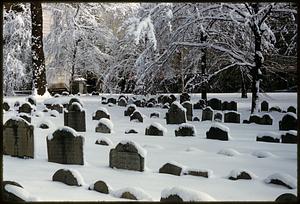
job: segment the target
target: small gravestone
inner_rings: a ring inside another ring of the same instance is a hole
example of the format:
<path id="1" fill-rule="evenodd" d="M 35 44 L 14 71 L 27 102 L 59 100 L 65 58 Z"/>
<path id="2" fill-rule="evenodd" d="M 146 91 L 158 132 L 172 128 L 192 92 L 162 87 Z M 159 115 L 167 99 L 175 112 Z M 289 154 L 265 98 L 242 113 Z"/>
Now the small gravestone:
<path id="1" fill-rule="evenodd" d="M 44 129 L 49 129 L 49 125 L 45 123 L 41 123 L 39 126 L 39 128 Z"/>
<path id="2" fill-rule="evenodd" d="M 223 117 L 223 113 L 219 111 L 215 113 L 214 117 L 214 121 L 218 122 L 222 122 Z"/>
<path id="3" fill-rule="evenodd" d="M 291 112 L 296 114 L 296 108 L 294 106 L 290 106 L 287 108 L 287 112 Z"/>
<path id="4" fill-rule="evenodd" d="M 229 110 L 229 105 L 228 101 L 223 101 L 222 104 L 222 109 L 223 111 L 228 110 Z"/>
<path id="5" fill-rule="evenodd" d="M 183 175 L 187 175 L 198 176 L 208 178 L 210 173 L 206 170 L 189 169 L 188 169 L 184 171 L 183 174 Z"/>
<path id="6" fill-rule="evenodd" d="M 168 104 L 173 103 L 170 101 L 172 101 L 171 97 L 170 97 L 166 95 L 164 95 L 161 100 L 162 105 L 163 104 L 170 103 Z"/>
<path id="7" fill-rule="evenodd" d="M 95 91 L 93 91 L 91 95 L 94 96 L 94 95 L 99 96 L 101 94 L 99 92 Z"/>
<path id="8" fill-rule="evenodd" d="M 278 106 L 273 106 L 275 107 L 271 107 L 269 110 L 270 112 L 274 111 L 278 112 L 282 112 L 281 108 Z"/>
<path id="9" fill-rule="evenodd" d="M 210 127 L 209 131 L 206 132 L 206 138 L 209 139 L 213 139 L 227 141 L 229 140 L 229 128 L 227 128 L 227 127 L 220 124 L 214 124 Z"/>
<path id="10" fill-rule="evenodd" d="M 121 141 L 115 148 L 110 150 L 109 159 L 109 166 L 112 168 L 124 169 L 131 170 L 140 171 L 144 171 L 145 165 L 145 159 L 146 151 L 136 143 L 129 141 Z"/>
<path id="11" fill-rule="evenodd" d="M 9 111 L 10 107 L 8 103 L 7 102 L 3 102 L 3 110 L 8 111 Z"/>
<path id="12" fill-rule="evenodd" d="M 71 98 L 66 108 L 67 108 L 72 104 L 75 102 L 79 103 L 83 108 L 83 103 L 77 98 Z"/>
<path id="13" fill-rule="evenodd" d="M 23 186 L 22 186 L 18 183 L 14 181 L 3 181 L 2 184 L 2 194 L 3 198 L 2 196 L 2 201 L 7 202 L 12 202 L 10 203 L 18 202 L 16 203 L 21 202 L 26 202 L 26 201 L 22 199 L 24 198 L 19 197 L 20 195 L 12 193 L 12 192 L 7 191 L 5 187 L 6 185 L 10 185 L 22 188 L 23 190 Z"/>
<path id="14" fill-rule="evenodd" d="M 25 120 L 29 123 L 31 123 L 31 119 L 30 115 L 29 115 L 25 113 L 21 113 L 20 115 L 19 113 L 19 117 L 23 118 Z"/>
<path id="15" fill-rule="evenodd" d="M 19 113 L 23 112 L 24 113 L 29 113 L 30 114 L 33 108 L 32 107 L 28 102 L 24 103 L 19 107 Z"/>
<path id="16" fill-rule="evenodd" d="M 213 98 L 208 101 L 208 106 L 209 106 L 214 110 L 222 110 L 222 104 L 221 100 L 220 100 L 216 98 Z"/>
<path id="17" fill-rule="evenodd" d="M 261 111 L 263 111 L 268 112 L 269 110 L 269 103 L 267 101 L 263 101 L 261 104 Z"/>
<path id="18" fill-rule="evenodd" d="M 136 109 L 136 105 L 134 104 L 132 104 L 128 106 L 127 110 L 124 111 L 124 116 L 130 116 Z"/>
<path id="19" fill-rule="evenodd" d="M 281 136 L 281 142 L 283 143 L 296 144 L 297 142 L 297 131 L 291 131 L 293 130 L 286 132 L 285 134 Z"/>
<path id="20" fill-rule="evenodd" d="M 240 114 L 234 111 L 228 111 L 230 112 L 226 112 L 224 115 L 224 123 L 240 123 Z"/>
<path id="21" fill-rule="evenodd" d="M 100 120 L 101 118 L 105 118 L 110 119 L 110 115 L 107 110 L 108 109 L 102 108 L 98 110 L 93 114 L 92 120 Z"/>
<path id="22" fill-rule="evenodd" d="M 51 110 L 55 110 L 60 113 L 63 113 L 63 105 L 61 104 L 52 104 L 50 108 Z"/>
<path id="23" fill-rule="evenodd" d="M 264 142 L 279 143 L 280 141 L 280 135 L 272 132 L 265 132 L 263 133 L 259 133 L 256 138 L 256 141 Z"/>
<path id="24" fill-rule="evenodd" d="M 60 97 L 60 94 L 56 93 L 57 94 L 54 94 L 55 99 L 56 98 Z"/>
<path id="25" fill-rule="evenodd" d="M 192 103 L 190 101 L 186 101 L 182 103 L 182 105 L 186 110 L 186 117 L 188 121 L 192 121 L 193 116 L 193 112 Z"/>
<path id="26" fill-rule="evenodd" d="M 132 129 L 128 130 L 127 131 L 126 129 L 125 134 L 137 134 L 138 132 L 136 130 Z"/>
<path id="27" fill-rule="evenodd" d="M 52 181 L 56 181 L 61 182 L 68 185 L 73 186 L 81 186 L 83 185 L 81 176 L 79 174 L 77 171 L 65 169 L 60 169 L 56 171 L 52 177 Z"/>
<path id="28" fill-rule="evenodd" d="M 23 158 L 29 157 L 30 158 L 34 158 L 34 127 L 28 123 L 28 122 L 23 119 L 19 117 L 13 117 L 6 122 L 3 127 L 3 154 L 5 155 L 9 155 L 18 157 Z"/>
<path id="29" fill-rule="evenodd" d="M 146 107 L 150 108 L 154 107 L 154 103 L 150 102 L 149 101 L 146 105 Z"/>
<path id="30" fill-rule="evenodd" d="M 170 194 L 172 195 L 168 195 L 167 197 L 161 197 L 160 202 L 166 202 L 175 203 L 184 202 L 183 200 L 179 195 L 175 194 Z"/>
<path id="31" fill-rule="evenodd" d="M 75 102 L 73 102 L 70 106 L 69 104 L 68 110 L 64 111 L 64 125 L 67 126 L 68 126 L 80 132 L 85 132 L 86 130 L 85 111 L 80 104 L 81 103 Z"/>
<path id="32" fill-rule="evenodd" d="M 69 92 L 65 91 L 63 91 L 62 94 L 64 96 L 69 96 Z"/>
<path id="33" fill-rule="evenodd" d="M 109 103 L 116 104 L 117 102 L 118 101 L 114 98 L 110 98 L 106 101 Z"/>
<path id="34" fill-rule="evenodd" d="M 205 100 L 201 99 L 200 100 L 192 106 L 194 107 L 192 108 L 197 109 L 203 109 L 206 105 L 206 104 Z"/>
<path id="35" fill-rule="evenodd" d="M 138 200 L 135 195 L 134 195 L 131 193 L 127 191 L 125 191 L 125 193 L 124 191 L 120 197 L 121 198 L 123 198 L 133 200 Z"/>
<path id="36" fill-rule="evenodd" d="M 288 203 L 295 202 L 295 204 L 298 200 L 296 195 L 289 193 L 285 193 L 283 194 L 282 194 L 276 198 L 275 202 L 283 202 Z"/>
<path id="37" fill-rule="evenodd" d="M 111 133 L 113 126 L 113 124 L 110 120 L 106 118 L 101 118 L 99 121 L 99 122 L 95 130 L 96 132 L 105 133 Z"/>
<path id="38" fill-rule="evenodd" d="M 100 181 L 98 181 L 91 185 L 88 189 L 90 190 L 94 190 L 101 193 L 108 194 L 109 194 L 110 188 L 104 181 L 98 180 Z"/>
<path id="39" fill-rule="evenodd" d="M 237 102 L 233 101 L 231 101 L 228 105 L 228 107 L 229 105 L 228 110 L 234 111 L 237 111 Z"/>
<path id="40" fill-rule="evenodd" d="M 78 135 L 74 129 L 67 127 L 57 129 L 53 134 L 48 135 L 47 140 L 47 145 L 48 161 L 63 164 L 73 164 L 84 165 L 83 154 L 83 147 L 84 139 L 82 136 Z"/>
<path id="41" fill-rule="evenodd" d="M 274 184 L 283 186 L 289 189 L 296 189 L 297 187 L 297 179 L 294 178 L 287 174 L 277 173 L 275 173 L 267 177 L 264 181 L 265 183 L 270 184 Z"/>
<path id="42" fill-rule="evenodd" d="M 181 104 L 186 101 L 190 101 L 190 95 L 187 93 L 182 93 L 180 96 L 180 104 Z"/>
<path id="43" fill-rule="evenodd" d="M 118 106 L 126 107 L 127 105 L 127 100 L 126 99 L 122 97 L 122 99 L 121 97 L 118 101 Z"/>
<path id="44" fill-rule="evenodd" d="M 146 103 L 144 100 L 135 100 L 134 103 L 137 107 L 144 107 Z"/>
<path id="45" fill-rule="evenodd" d="M 163 133 L 167 131 L 166 130 L 164 127 L 163 128 L 161 124 L 155 122 L 153 123 L 148 127 L 145 130 L 145 135 L 159 136 L 163 136 L 165 134 Z"/>
<path id="46" fill-rule="evenodd" d="M 201 120 L 197 117 L 195 117 L 194 116 L 193 121 L 199 121 Z"/>
<path id="47" fill-rule="evenodd" d="M 194 126 L 186 123 L 179 125 L 178 129 L 175 130 L 175 136 L 194 136 L 196 135 L 196 131 Z"/>
<path id="48" fill-rule="evenodd" d="M 166 114 L 166 123 L 169 124 L 177 124 L 186 123 L 186 109 L 180 104 L 176 101 L 172 103 L 170 108 Z"/>
<path id="49" fill-rule="evenodd" d="M 130 116 L 130 121 L 143 122 L 143 116 L 142 115 L 139 111 L 135 110 Z"/>
<path id="50" fill-rule="evenodd" d="M 283 120 L 279 121 L 279 130 L 297 130 L 297 115 L 293 113 L 289 112 L 290 113 L 285 114 L 282 119 Z"/>
<path id="51" fill-rule="evenodd" d="M 173 175 L 180 176 L 182 171 L 182 167 L 178 166 L 180 165 L 169 163 L 164 164 L 159 170 L 159 173 L 171 174 Z"/>
<path id="52" fill-rule="evenodd" d="M 247 180 L 251 180 L 252 178 L 251 173 L 249 173 L 245 171 L 236 172 L 234 169 L 230 174 L 231 175 L 227 178 L 230 180 L 241 180 L 239 179 Z"/>
<path id="53" fill-rule="evenodd" d="M 150 114 L 150 118 L 159 118 L 160 113 L 159 112 L 155 112 Z"/>
<path id="54" fill-rule="evenodd" d="M 211 121 L 213 117 L 213 109 L 210 107 L 205 107 L 207 108 L 203 109 L 202 114 L 202 121 L 210 120 Z"/>
<path id="55" fill-rule="evenodd" d="M 170 99 L 169 105 L 170 104 L 171 104 L 175 101 L 177 100 L 176 96 L 172 94 L 170 96 L 171 101 Z"/>
<path id="56" fill-rule="evenodd" d="M 269 114 L 265 114 L 261 117 L 260 122 L 260 124 L 263 125 L 272 125 L 273 121 L 273 119 Z"/>
<path id="57" fill-rule="evenodd" d="M 109 142 L 108 144 L 107 141 L 103 140 L 99 139 L 101 140 L 97 140 L 95 143 L 95 144 L 100 145 L 109 146 Z"/>

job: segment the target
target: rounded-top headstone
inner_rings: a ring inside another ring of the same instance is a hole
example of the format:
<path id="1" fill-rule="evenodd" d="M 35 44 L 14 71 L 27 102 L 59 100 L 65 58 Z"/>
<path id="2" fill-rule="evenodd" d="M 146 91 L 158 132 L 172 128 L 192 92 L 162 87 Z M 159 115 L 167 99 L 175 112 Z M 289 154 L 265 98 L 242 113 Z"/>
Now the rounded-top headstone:
<path id="1" fill-rule="evenodd" d="M 177 124 L 186 123 L 186 110 L 181 104 L 176 101 L 174 101 L 171 105 L 167 113 L 166 114 L 166 120 L 167 124 Z"/>
<path id="2" fill-rule="evenodd" d="M 291 193 L 284 193 L 277 197 L 275 201 L 278 202 L 287 202 L 285 203 L 292 202 L 297 202 L 297 196 Z"/>
<path id="3" fill-rule="evenodd" d="M 24 200 L 17 195 L 14 194 L 6 190 L 5 187 L 7 185 L 17 186 L 18 187 L 23 188 L 23 186 L 22 186 L 18 183 L 14 181 L 3 181 L 2 183 L 2 187 L 3 191 L 2 194 L 3 198 L 2 196 L 3 201 L 10 202 L 25 202 L 25 200 Z"/>
<path id="4" fill-rule="evenodd" d="M 83 108 L 83 105 L 81 101 L 77 98 L 71 98 L 68 104 L 69 106 L 73 103 L 76 102 L 79 103 Z"/>
<path id="5" fill-rule="evenodd" d="M 52 177 L 52 180 L 55 181 L 61 182 L 71 186 L 81 186 L 83 185 L 83 181 L 81 175 L 77 172 L 74 170 L 64 169 L 60 169 L 56 171 Z"/>
<path id="6" fill-rule="evenodd" d="M 290 106 L 287 108 L 287 112 L 291 112 L 296 114 L 296 108 L 294 106 Z"/>
<path id="7" fill-rule="evenodd" d="M 97 181 L 89 187 L 89 190 L 94 190 L 101 193 L 108 194 L 109 194 L 110 188 L 104 181 L 100 180 Z"/>

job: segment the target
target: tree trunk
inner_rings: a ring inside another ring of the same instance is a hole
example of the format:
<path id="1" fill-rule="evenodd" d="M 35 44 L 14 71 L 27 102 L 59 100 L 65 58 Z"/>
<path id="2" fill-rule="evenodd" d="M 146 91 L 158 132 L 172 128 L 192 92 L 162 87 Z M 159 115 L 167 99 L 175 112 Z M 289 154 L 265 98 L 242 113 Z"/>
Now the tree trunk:
<path id="1" fill-rule="evenodd" d="M 72 95 L 73 91 L 73 85 L 75 73 L 76 56 L 77 50 L 78 45 L 81 40 L 80 39 L 76 40 L 74 49 L 73 54 L 73 61 L 71 70 L 71 74 L 70 87 L 70 92 Z"/>
<path id="2" fill-rule="evenodd" d="M 200 64 L 201 69 L 202 77 L 203 82 L 201 87 L 201 98 L 206 101 L 207 101 L 207 90 L 208 84 L 207 80 L 206 65 L 206 56 L 207 50 L 206 48 L 202 48 L 201 51 L 202 54 Z M 202 32 L 201 33 L 200 39 L 201 43 L 203 43 L 207 40 L 207 36 Z"/>
<path id="3" fill-rule="evenodd" d="M 241 98 L 247 98 L 247 90 L 245 80 L 245 75 L 242 69 L 240 67 L 241 77 Z"/>
<path id="4" fill-rule="evenodd" d="M 45 61 L 43 49 L 43 32 L 42 34 L 43 29 L 42 24 L 43 24 L 42 17 L 43 19 L 42 12 L 42 8 L 41 3 L 37 2 L 31 2 L 31 7 L 32 29 L 32 55 L 33 77 L 33 82 L 34 88 L 38 90 L 37 91 L 38 95 L 42 95 L 45 93 L 47 84 L 46 80 Z"/>

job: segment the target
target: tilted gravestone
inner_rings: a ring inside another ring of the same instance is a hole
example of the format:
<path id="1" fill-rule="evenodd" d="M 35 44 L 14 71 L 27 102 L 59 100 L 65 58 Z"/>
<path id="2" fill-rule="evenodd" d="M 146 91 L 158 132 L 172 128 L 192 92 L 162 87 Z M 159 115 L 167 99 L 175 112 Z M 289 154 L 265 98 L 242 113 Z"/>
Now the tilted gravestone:
<path id="1" fill-rule="evenodd" d="M 240 123 L 240 114 L 234 111 L 228 111 L 230 112 L 226 112 L 224 115 L 224 123 Z"/>
<path id="2" fill-rule="evenodd" d="M 3 154 L 5 155 L 9 155 L 24 158 L 28 157 L 30 158 L 34 158 L 34 127 L 28 123 L 28 122 L 23 119 L 19 117 L 15 117 L 10 119 L 4 124 L 3 129 Z"/>
<path id="3" fill-rule="evenodd" d="M 208 100 L 208 106 L 209 106 L 214 110 L 222 110 L 222 104 L 221 100 L 220 100 L 216 98 L 211 98 L 213 99 Z"/>
<path id="4" fill-rule="evenodd" d="M 27 101 L 32 105 L 36 106 L 36 99 L 32 96 L 30 96 L 26 98 L 26 102 Z"/>
<path id="5" fill-rule="evenodd" d="M 274 106 L 269 109 L 270 112 L 274 111 L 278 112 L 282 112 L 281 108 L 278 106 Z"/>
<path id="6" fill-rule="evenodd" d="M 298 201 L 297 196 L 291 193 L 285 193 L 283 194 L 282 194 L 275 199 L 275 202 L 292 203 L 296 203 Z"/>
<path id="7" fill-rule="evenodd" d="M 182 93 L 180 96 L 180 102 L 181 104 L 186 101 L 190 101 L 190 95 L 187 93 Z"/>
<path id="8" fill-rule="evenodd" d="M 85 111 L 82 107 L 78 102 L 73 102 L 68 108 L 68 110 L 64 111 L 64 125 L 67 126 L 68 126 L 80 132 L 85 132 L 86 130 Z"/>
<path id="9" fill-rule="evenodd" d="M 186 123 L 186 109 L 180 104 L 176 101 L 172 103 L 170 108 L 166 114 L 166 123 L 169 124 L 177 124 Z"/>
<path id="10" fill-rule="evenodd" d="M 269 103 L 267 101 L 263 101 L 261 104 L 261 111 L 263 111 L 268 112 L 269 110 Z"/>
<path id="11" fill-rule="evenodd" d="M 208 106 L 208 108 L 207 106 L 204 110 L 203 108 L 202 115 L 202 121 L 211 120 L 212 120 L 213 116 L 213 109 L 212 108 Z"/>
<path id="12" fill-rule="evenodd" d="M 127 110 L 124 111 L 124 116 L 130 116 L 136 109 L 136 105 L 134 104 L 132 104 L 128 106 Z"/>
<path id="13" fill-rule="evenodd" d="M 5 111 L 9 111 L 10 107 L 8 103 L 7 102 L 3 102 L 3 108 Z"/>
<path id="14" fill-rule="evenodd" d="M 104 181 L 100 180 L 97 181 L 90 186 L 89 187 L 88 189 L 90 190 L 94 190 L 101 193 L 108 194 L 109 194 L 110 188 Z"/>
<path id="15" fill-rule="evenodd" d="M 47 140 L 47 145 L 48 161 L 63 164 L 73 164 L 84 165 L 83 153 L 83 149 L 84 139 L 82 136 L 78 135 L 74 129 L 67 127 L 57 129 L 53 134 L 48 135 Z"/>
<path id="16" fill-rule="evenodd" d="M 192 103 L 190 101 L 186 101 L 182 103 L 182 105 L 186 110 L 186 116 L 188 121 L 192 121 L 193 115 L 193 110 Z"/>
<path id="17" fill-rule="evenodd" d="M 222 122 L 223 117 L 223 113 L 219 111 L 215 113 L 214 117 L 214 121 L 221 122 Z"/>
<path id="18" fill-rule="evenodd" d="M 112 132 L 113 124 L 109 119 L 105 118 L 101 118 L 99 121 L 99 122 L 95 130 L 96 132 L 105 133 L 110 133 Z"/>
<path id="19" fill-rule="evenodd" d="M 136 143 L 129 141 L 121 141 L 115 148 L 110 150 L 109 159 L 109 166 L 112 168 L 124 169 L 131 170 L 140 171 L 144 171 L 145 165 L 145 159 L 146 151 Z"/>
<path id="20" fill-rule="evenodd" d="M 159 173 L 171 174 L 173 175 L 180 176 L 182 171 L 182 167 L 178 164 L 171 163 L 167 163 L 165 164 L 159 169 Z"/>
<path id="21" fill-rule="evenodd" d="M 110 119 L 110 115 L 107 110 L 108 109 L 102 108 L 98 110 L 93 114 L 92 119 L 93 120 L 100 120 L 101 118 L 105 118 Z"/>
<path id="22" fill-rule="evenodd" d="M 287 108 L 287 112 L 291 112 L 296 114 L 296 108 L 294 106 L 290 106 Z"/>
<path id="23" fill-rule="evenodd" d="M 23 103 L 19 108 L 19 113 L 21 113 L 21 112 L 30 114 L 33 108 L 32 107 L 30 103 L 26 102 L 27 103 Z"/>
<path id="24" fill-rule="evenodd" d="M 135 110 L 130 116 L 130 121 L 143 122 L 143 116 L 142 115 L 139 111 Z"/>
<path id="25" fill-rule="evenodd" d="M 279 121 L 279 130 L 297 130 L 297 115 L 293 113 L 289 112 L 290 113 L 285 114 L 282 119 L 283 120 Z"/>
<path id="26" fill-rule="evenodd" d="M 227 128 L 227 127 L 220 124 L 216 124 L 212 126 L 211 126 L 209 130 L 209 131 L 206 132 L 206 138 L 209 139 L 213 139 L 227 141 L 229 140 L 229 128 Z"/>

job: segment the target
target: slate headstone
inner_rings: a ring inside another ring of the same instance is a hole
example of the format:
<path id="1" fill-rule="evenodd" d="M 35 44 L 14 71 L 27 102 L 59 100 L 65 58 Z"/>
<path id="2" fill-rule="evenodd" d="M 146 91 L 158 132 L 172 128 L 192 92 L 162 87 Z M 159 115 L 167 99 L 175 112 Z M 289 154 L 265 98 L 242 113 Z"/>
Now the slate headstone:
<path id="1" fill-rule="evenodd" d="M 166 114 L 166 123 L 169 124 L 178 124 L 185 123 L 186 121 L 186 110 L 182 105 L 177 102 L 173 102 L 170 108 Z"/>
<path id="2" fill-rule="evenodd" d="M 224 123 L 240 123 L 240 114 L 234 111 L 228 111 L 230 112 L 226 112 L 224 115 Z"/>
<path id="3" fill-rule="evenodd" d="M 188 121 L 192 121 L 193 115 L 193 109 L 192 105 L 190 101 L 186 101 L 182 103 L 182 105 L 186 110 L 186 117 Z"/>
<path id="4" fill-rule="evenodd" d="M 60 169 L 56 171 L 52 177 L 52 180 L 55 181 L 61 182 L 68 185 L 73 186 L 82 186 L 82 185 L 78 179 L 79 178 L 75 177 L 72 171 L 67 169 Z"/>
<path id="5" fill-rule="evenodd" d="M 73 102 L 68 108 L 68 110 L 64 111 L 64 125 L 67 126 L 68 126 L 80 132 L 85 132 L 86 130 L 86 129 L 85 110 L 82 107 L 78 102 Z"/>
<path id="6" fill-rule="evenodd" d="M 216 98 L 211 98 L 213 99 L 208 100 L 208 106 L 209 106 L 214 110 L 222 110 L 222 104 L 221 100 L 220 100 Z"/>
<path id="7" fill-rule="evenodd" d="M 268 112 L 269 110 L 269 103 L 267 101 L 263 101 L 261 104 L 261 111 L 263 111 Z"/>
<path id="8" fill-rule="evenodd" d="M 213 117 L 213 109 L 210 107 L 205 107 L 207 108 L 203 109 L 202 114 L 202 121 L 210 120 L 211 121 Z"/>
<path id="9" fill-rule="evenodd" d="M 288 113 L 284 115 L 281 121 L 279 121 L 279 130 L 297 130 L 297 115 L 293 113 Z"/>

